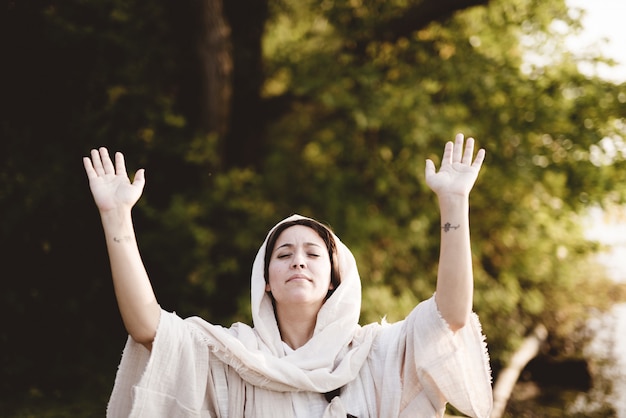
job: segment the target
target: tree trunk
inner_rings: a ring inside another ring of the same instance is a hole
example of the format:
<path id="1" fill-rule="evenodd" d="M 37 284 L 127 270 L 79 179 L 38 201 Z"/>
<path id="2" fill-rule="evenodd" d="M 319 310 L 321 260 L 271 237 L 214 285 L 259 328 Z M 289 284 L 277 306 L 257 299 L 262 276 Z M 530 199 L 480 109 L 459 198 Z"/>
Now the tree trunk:
<path id="1" fill-rule="evenodd" d="M 535 329 L 532 334 L 527 337 L 519 348 L 513 355 L 507 367 L 501 371 L 495 383 L 493 390 L 493 394 L 494 404 L 492 413 L 490 418 L 501 418 L 505 410 L 508 401 L 518 379 L 520 374 L 529 361 L 533 359 L 538 353 L 541 346 L 547 339 L 548 333 L 547 329 L 540 323 Z"/>
<path id="2" fill-rule="evenodd" d="M 264 79 L 262 45 L 262 40 L 269 11 L 268 0 L 226 0 L 224 4 L 224 12 L 232 31 L 231 37 L 233 45 L 233 88 L 232 109 L 229 120 L 229 129 L 223 144 L 223 154 L 225 166 L 255 166 L 261 161 L 264 145 L 265 130 L 267 123 L 266 113 L 261 100 L 261 89 Z"/>
<path id="3" fill-rule="evenodd" d="M 233 64 L 231 36 L 231 30 L 224 16 L 222 0 L 203 0 L 200 12 L 200 26 L 198 44 L 198 54 L 201 70 L 200 114 L 199 125 L 206 134 L 215 133 L 222 137 L 227 134 L 231 108 Z"/>

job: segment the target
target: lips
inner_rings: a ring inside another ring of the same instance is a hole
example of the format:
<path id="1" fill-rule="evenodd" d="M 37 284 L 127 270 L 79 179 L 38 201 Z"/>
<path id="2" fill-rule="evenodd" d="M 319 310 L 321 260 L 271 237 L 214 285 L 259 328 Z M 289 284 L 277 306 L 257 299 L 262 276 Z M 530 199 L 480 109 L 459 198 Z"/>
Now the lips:
<path id="1" fill-rule="evenodd" d="M 305 280 L 311 282 L 311 280 L 308 276 L 301 274 L 297 274 L 290 276 L 287 281 L 288 282 L 294 281 Z"/>

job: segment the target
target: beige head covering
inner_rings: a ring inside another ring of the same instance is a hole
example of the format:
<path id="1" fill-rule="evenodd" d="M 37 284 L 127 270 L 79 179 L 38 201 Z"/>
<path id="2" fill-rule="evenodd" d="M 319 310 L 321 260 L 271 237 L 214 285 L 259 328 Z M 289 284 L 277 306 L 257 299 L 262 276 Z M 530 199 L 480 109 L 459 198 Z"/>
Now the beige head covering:
<path id="1" fill-rule="evenodd" d="M 272 231 L 281 223 L 304 218 L 298 214 L 285 219 L 272 228 L 258 252 L 253 265 L 251 277 L 251 303 L 254 328 L 242 324 L 235 324 L 229 329 L 212 326 L 208 330 L 205 324 L 203 328 L 214 337 L 210 343 L 216 356 L 236 369 L 242 378 L 249 383 L 267 389 L 281 391 L 310 391 L 325 393 L 343 386 L 356 378 L 369 353 L 377 327 L 360 327 L 358 323 L 361 303 L 361 285 L 355 259 L 349 249 L 333 234 L 337 247 L 341 283 L 320 309 L 313 337 L 308 343 L 289 354 L 285 353 L 271 299 L 265 290 L 264 263 L 267 240 Z"/>
<path id="2" fill-rule="evenodd" d="M 314 343 L 318 340 L 325 340 L 325 336 L 340 328 L 346 337 L 336 344 L 341 347 L 350 341 L 352 332 L 346 332 L 354 329 L 358 322 L 361 304 L 361 284 L 355 260 L 349 249 L 333 233 L 333 237 L 336 242 L 341 283 L 322 307 L 319 313 L 313 339 L 310 343 Z M 271 300 L 265 289 L 264 262 L 268 238 L 277 227 L 283 223 L 300 219 L 308 219 L 299 215 L 294 215 L 285 219 L 272 228 L 258 252 L 253 265 L 251 279 L 251 303 L 254 328 L 262 341 L 275 355 L 282 356 L 283 350 L 282 343 Z"/>

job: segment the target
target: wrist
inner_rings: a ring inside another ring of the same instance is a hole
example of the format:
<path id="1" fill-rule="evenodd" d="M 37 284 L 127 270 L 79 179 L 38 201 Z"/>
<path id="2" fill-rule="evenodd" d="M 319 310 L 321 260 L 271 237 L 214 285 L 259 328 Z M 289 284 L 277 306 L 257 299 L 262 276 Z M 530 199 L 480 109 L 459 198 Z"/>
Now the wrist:
<path id="1" fill-rule="evenodd" d="M 437 196 L 440 207 L 448 206 L 451 207 L 469 207 L 469 195 L 455 194 L 439 194 Z"/>
<path id="2" fill-rule="evenodd" d="M 446 223 L 453 225 L 467 225 L 469 218 L 469 200 L 468 196 L 456 195 L 441 195 L 443 196 L 438 196 L 439 208 L 442 225 L 443 228 Z"/>
<path id="3" fill-rule="evenodd" d="M 125 228 L 132 225 L 132 221 L 131 208 L 118 208 L 110 210 L 100 212 L 100 215 L 103 226 L 107 229 L 111 228 L 116 229 Z"/>

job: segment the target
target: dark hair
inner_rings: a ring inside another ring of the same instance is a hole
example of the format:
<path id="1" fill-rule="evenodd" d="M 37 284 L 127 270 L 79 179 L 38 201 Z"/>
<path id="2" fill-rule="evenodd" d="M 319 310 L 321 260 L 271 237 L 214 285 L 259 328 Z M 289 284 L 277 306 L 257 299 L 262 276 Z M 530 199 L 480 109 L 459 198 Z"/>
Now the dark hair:
<path id="1" fill-rule="evenodd" d="M 264 268 L 264 274 L 265 282 L 269 283 L 269 266 L 272 254 L 277 240 L 282 232 L 290 227 L 298 225 L 309 227 L 315 231 L 323 240 L 328 250 L 331 266 L 331 283 L 336 290 L 341 281 L 338 262 L 337 247 L 330 228 L 314 220 L 307 218 L 302 218 L 281 223 L 274 229 L 268 238 L 265 251 Z"/>

